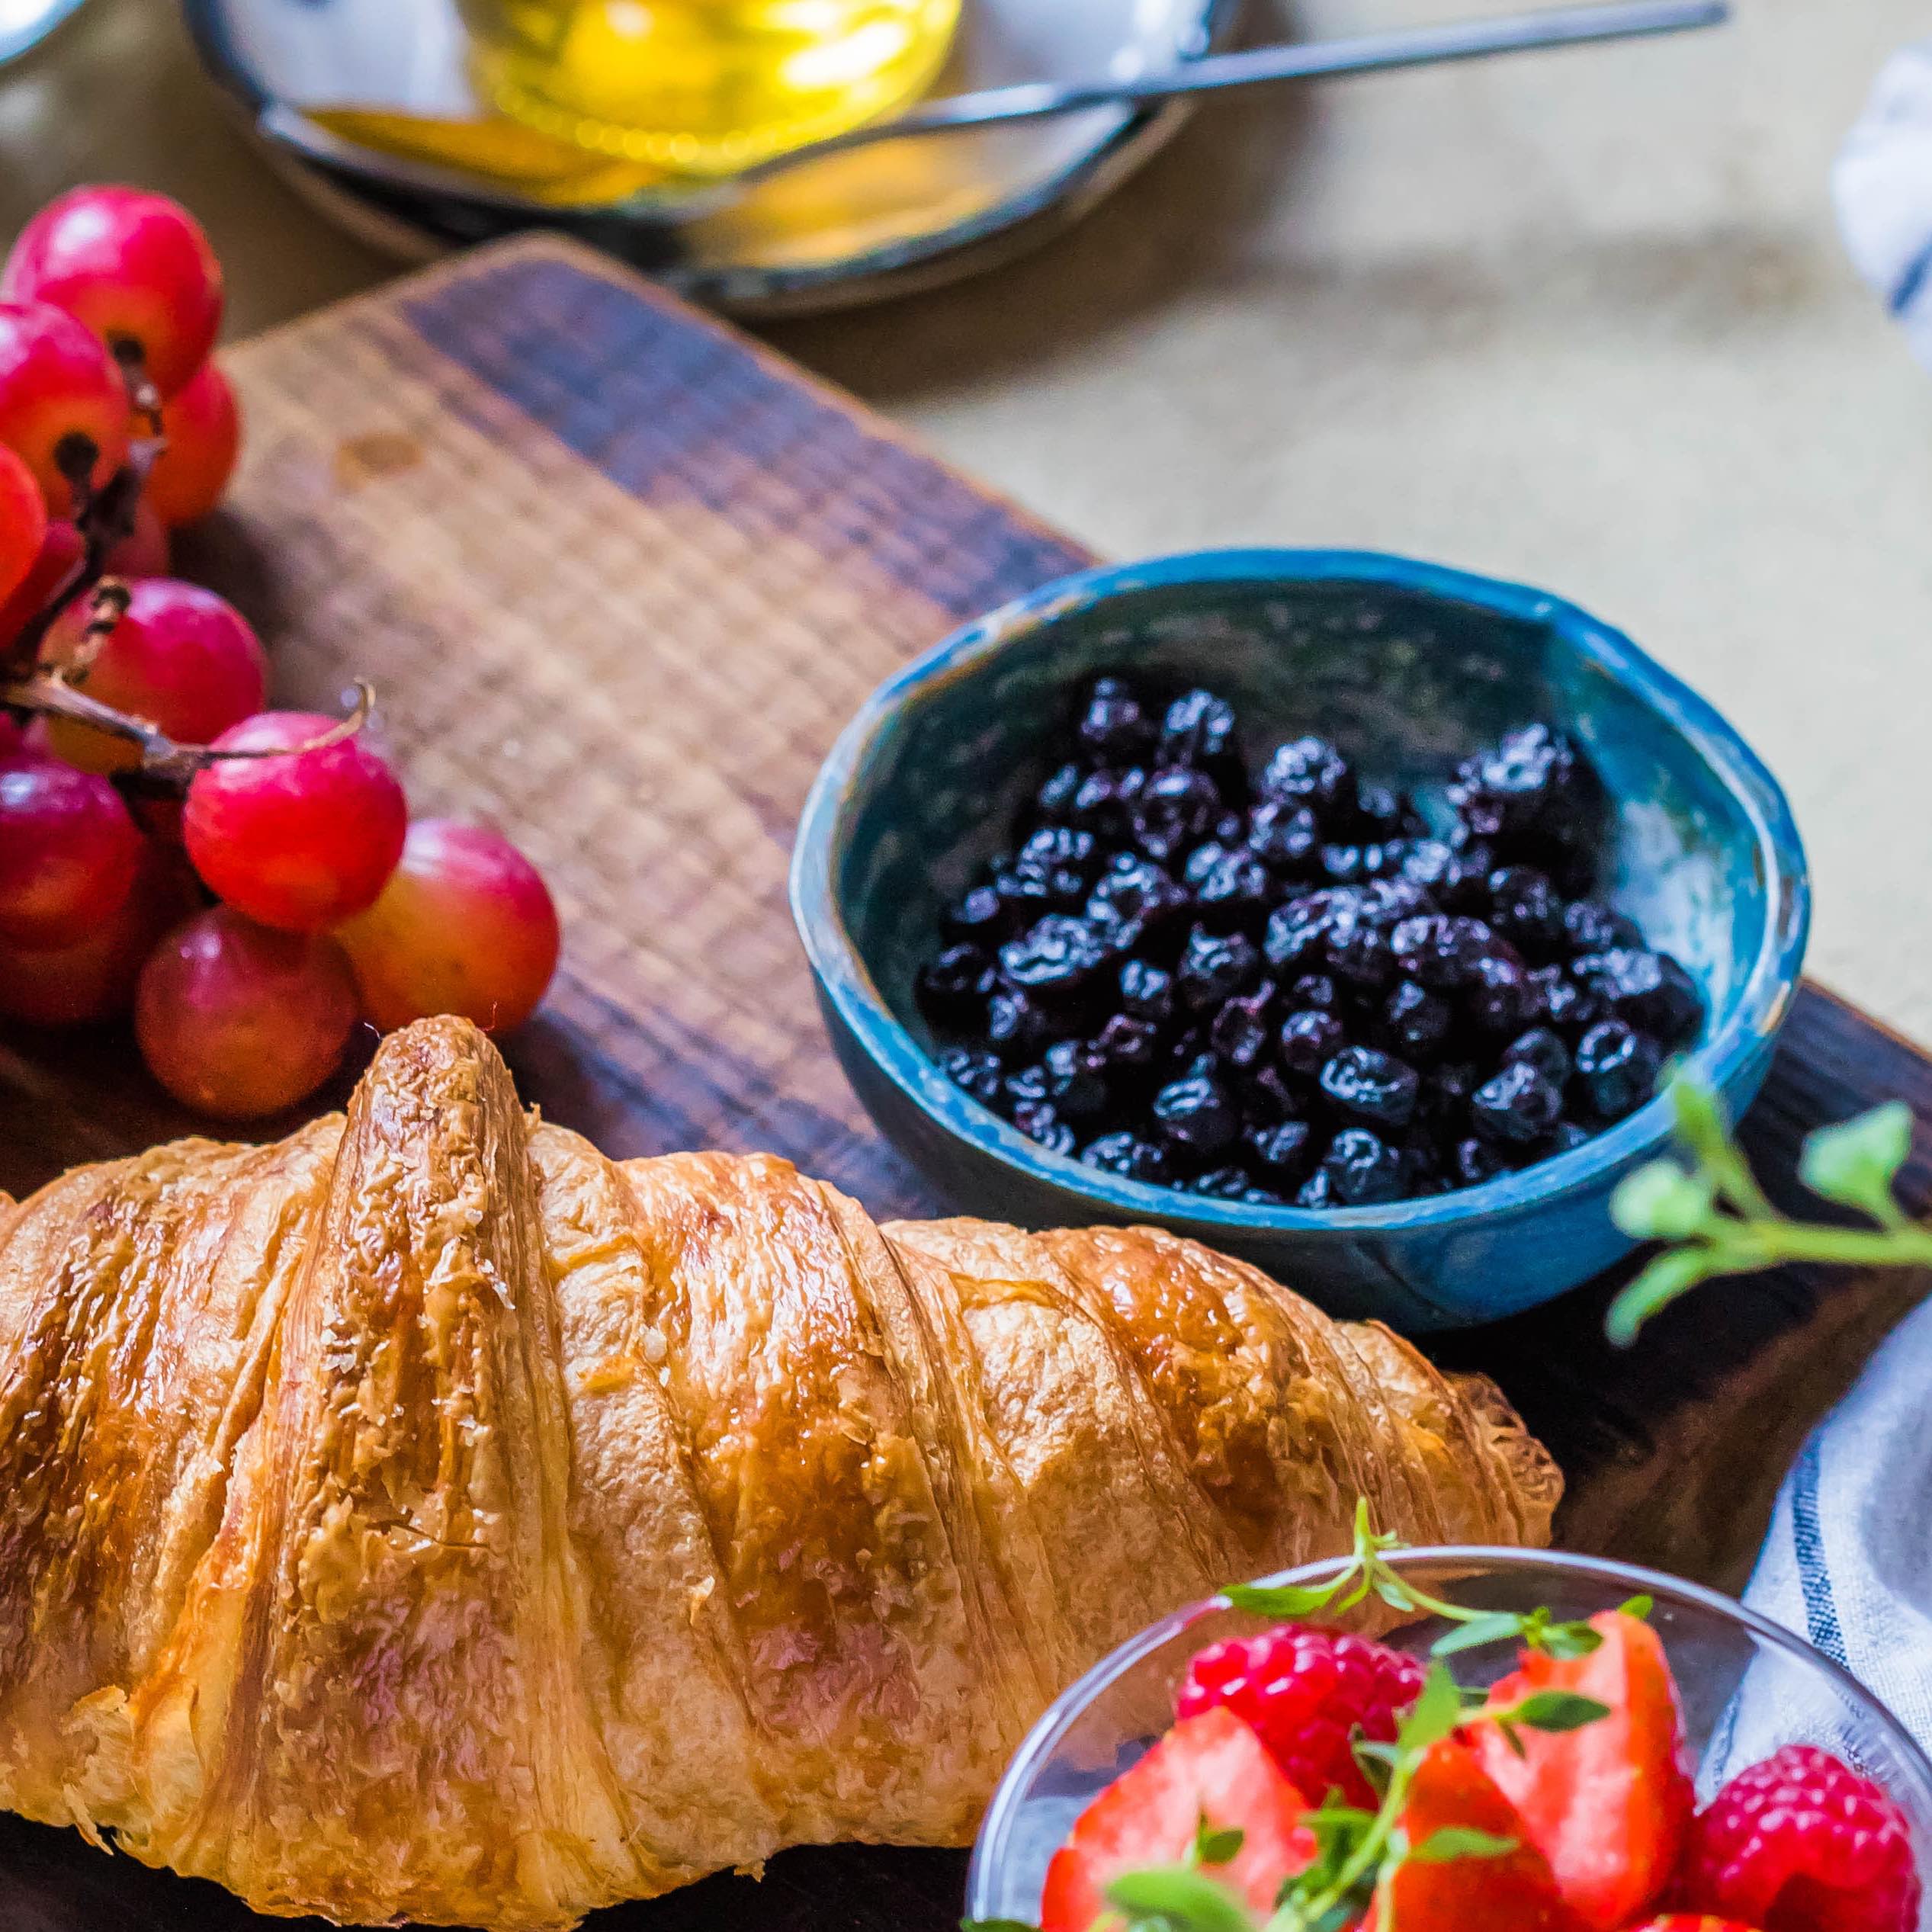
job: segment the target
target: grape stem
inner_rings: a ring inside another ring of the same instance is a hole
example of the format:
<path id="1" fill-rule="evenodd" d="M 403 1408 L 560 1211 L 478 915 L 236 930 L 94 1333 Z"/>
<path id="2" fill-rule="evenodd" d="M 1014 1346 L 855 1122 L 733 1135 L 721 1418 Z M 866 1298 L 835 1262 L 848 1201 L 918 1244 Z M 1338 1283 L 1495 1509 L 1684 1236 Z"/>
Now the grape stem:
<path id="1" fill-rule="evenodd" d="M 185 787 L 197 772 L 214 762 L 297 755 L 341 743 L 362 730 L 374 707 L 372 688 L 358 679 L 350 714 L 329 729 L 297 746 L 222 751 L 178 742 L 148 722 L 104 703 L 78 688 L 130 605 L 127 586 L 106 573 L 107 559 L 133 534 L 140 501 L 155 464 L 167 448 L 160 394 L 147 371 L 140 344 L 117 339 L 111 348 L 127 388 L 130 410 L 145 422 L 149 434 L 131 442 L 127 461 L 98 491 L 92 482 L 100 452 L 90 438 L 77 435 L 64 441 L 56 456 L 69 485 L 82 553 L 38 611 L 11 640 L 0 640 L 0 711 L 65 719 L 137 746 L 142 756 L 139 777 L 144 783 Z M 90 611 L 79 648 L 67 663 L 44 668 L 38 664 L 40 650 L 55 624 L 85 597 Z"/>

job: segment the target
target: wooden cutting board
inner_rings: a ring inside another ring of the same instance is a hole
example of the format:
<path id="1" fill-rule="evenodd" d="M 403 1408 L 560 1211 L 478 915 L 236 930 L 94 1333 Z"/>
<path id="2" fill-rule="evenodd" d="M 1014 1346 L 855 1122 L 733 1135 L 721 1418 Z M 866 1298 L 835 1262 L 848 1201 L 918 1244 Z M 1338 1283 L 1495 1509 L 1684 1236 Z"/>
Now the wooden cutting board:
<path id="1" fill-rule="evenodd" d="M 231 509 L 181 548 L 183 571 L 225 590 L 261 626 L 275 660 L 278 699 L 328 708 L 358 674 L 378 686 L 382 732 L 419 809 L 492 817 L 527 846 L 556 889 L 568 936 L 564 964 L 546 1011 L 510 1048 L 525 1096 L 618 1157 L 705 1146 L 776 1150 L 891 1215 L 941 1208 L 869 1128 L 826 1047 L 785 899 L 791 830 L 810 779 L 839 728 L 877 682 L 964 618 L 1090 560 L 1077 546 L 937 461 L 848 399 L 595 256 L 551 239 L 529 239 L 473 255 L 242 347 L 231 359 L 248 415 L 248 454 Z M 1776 1481 L 1801 1440 L 1924 1282 L 1792 1272 L 1694 1297 L 1621 1354 L 1600 1338 L 1606 1283 L 1502 1327 L 1436 1340 L 1439 1357 L 1495 1373 L 1571 1478 L 1561 1539 L 1735 1586 L 1763 1535 Z M 957 1921 L 963 1865 L 956 1855 L 845 1850 L 788 1854 L 761 1885 L 729 1878 L 596 1921 L 595 1931 L 935 1932 Z M 121 1154 L 194 1128 L 148 1082 L 127 1037 L 0 1035 L 0 1189 L 24 1194 L 74 1162 Z M 1932 1112 L 1932 1067 L 1918 1051 L 1821 991 L 1805 991 L 1747 1138 L 1776 1190 L 1789 1192 L 1797 1144 L 1812 1127 L 1895 1096 Z M 10 1819 L 0 1825 L 0 1926 L 11 1932 L 265 1927 L 223 1896 Z M 1932 1166 L 1917 1160 L 1906 1187 L 1914 1207 L 1932 1207 Z"/>

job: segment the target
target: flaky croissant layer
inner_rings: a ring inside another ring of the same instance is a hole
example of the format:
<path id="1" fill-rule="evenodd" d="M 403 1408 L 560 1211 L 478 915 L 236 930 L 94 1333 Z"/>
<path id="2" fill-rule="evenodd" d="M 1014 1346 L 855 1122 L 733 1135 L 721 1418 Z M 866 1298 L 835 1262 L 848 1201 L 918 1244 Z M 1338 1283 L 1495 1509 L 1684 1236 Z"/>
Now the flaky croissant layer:
<path id="1" fill-rule="evenodd" d="M 1558 1487 L 1553 1468 L 1486 1382 L 1443 1377 L 1380 1327 L 1337 1324 L 1253 1270 L 1151 1230 L 1029 1234 L 977 1221 L 876 1226 L 854 1202 L 777 1159 L 694 1154 L 621 1163 L 525 1113 L 498 1054 L 467 1024 L 442 1020 L 392 1037 L 341 1116 L 265 1148 L 188 1142 L 70 1173 L 21 1205 L 0 1198 L 0 1804 L 227 1886 L 262 1912 L 541 1929 L 807 1841 L 964 1842 L 1023 1731 L 1064 1685 L 1136 1628 L 1224 1583 L 1345 1548 L 1354 1497 L 1415 1541 L 1541 1541 Z"/>

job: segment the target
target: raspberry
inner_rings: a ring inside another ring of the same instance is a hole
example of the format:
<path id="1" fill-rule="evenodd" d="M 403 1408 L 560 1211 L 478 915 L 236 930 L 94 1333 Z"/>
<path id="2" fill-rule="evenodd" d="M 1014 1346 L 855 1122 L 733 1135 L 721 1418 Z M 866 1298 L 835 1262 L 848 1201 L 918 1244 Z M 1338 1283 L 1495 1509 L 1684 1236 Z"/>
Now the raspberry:
<path id="1" fill-rule="evenodd" d="M 1378 1801 L 1352 1756 L 1351 1735 L 1358 1725 L 1369 1739 L 1391 1742 L 1396 1736 L 1398 1719 L 1423 1688 L 1424 1670 L 1418 1661 L 1361 1637 L 1287 1623 L 1250 1639 L 1226 1641 L 1195 1656 L 1177 1695 L 1176 1714 L 1182 1720 L 1218 1706 L 1227 1706 L 1256 1731 L 1281 1769 L 1311 1802 L 1319 1804 L 1331 1789 L 1339 1789 L 1346 1802 L 1372 1808 Z"/>
<path id="2" fill-rule="evenodd" d="M 1897 1805 L 1880 1789 L 1818 1747 L 1792 1744 L 1731 1780 L 1693 1822 L 1680 1885 L 1683 1902 L 1696 1911 L 1722 1914 L 1770 1932 L 1915 1932 L 1921 1892 L 1906 1819 Z"/>

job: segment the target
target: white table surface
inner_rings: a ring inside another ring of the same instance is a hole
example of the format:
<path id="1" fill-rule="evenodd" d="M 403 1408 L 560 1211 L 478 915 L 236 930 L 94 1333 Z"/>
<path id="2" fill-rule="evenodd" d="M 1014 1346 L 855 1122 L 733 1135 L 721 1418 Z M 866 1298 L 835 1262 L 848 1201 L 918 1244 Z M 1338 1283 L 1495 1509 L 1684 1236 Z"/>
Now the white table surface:
<path id="1" fill-rule="evenodd" d="M 1388 547 L 1543 583 L 1620 624 L 1725 710 L 1786 782 L 1811 849 L 1819 908 L 1812 971 L 1902 1031 L 1932 1038 L 1932 387 L 1843 260 L 1828 201 L 1829 162 L 1885 53 L 1932 27 L 1924 0 L 1741 0 L 1730 29 L 1690 39 L 1343 82 L 1213 107 L 1117 199 L 1046 252 L 964 287 L 772 330 L 778 345 L 920 431 L 944 452 L 1107 554 L 1269 541 Z M 182 195 L 202 215 L 229 265 L 234 330 L 255 329 L 377 279 L 391 267 L 328 229 L 257 164 L 199 75 L 165 0 L 95 0 L 72 27 L 0 80 L 0 236 L 59 188 L 86 178 L 136 179 Z M 1279 16 L 1311 33 L 1500 8 L 1494 0 L 1311 0 Z"/>

